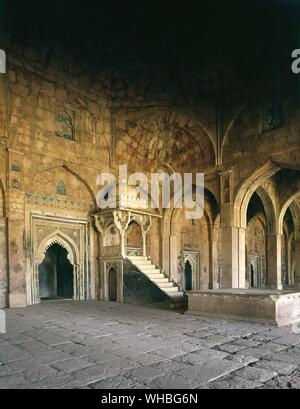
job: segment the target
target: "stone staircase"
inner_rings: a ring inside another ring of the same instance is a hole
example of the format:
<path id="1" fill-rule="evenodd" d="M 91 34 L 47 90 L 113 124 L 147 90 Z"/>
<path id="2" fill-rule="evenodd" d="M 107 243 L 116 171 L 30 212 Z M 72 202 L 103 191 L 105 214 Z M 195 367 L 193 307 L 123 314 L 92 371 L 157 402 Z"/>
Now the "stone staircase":
<path id="1" fill-rule="evenodd" d="M 184 293 L 176 283 L 165 274 L 157 267 L 154 264 L 148 257 L 144 256 L 128 256 L 127 259 L 142 273 L 158 287 L 162 291 L 169 297 L 170 301 L 170 308 L 182 308 L 186 307 L 187 302 L 186 297 Z"/>

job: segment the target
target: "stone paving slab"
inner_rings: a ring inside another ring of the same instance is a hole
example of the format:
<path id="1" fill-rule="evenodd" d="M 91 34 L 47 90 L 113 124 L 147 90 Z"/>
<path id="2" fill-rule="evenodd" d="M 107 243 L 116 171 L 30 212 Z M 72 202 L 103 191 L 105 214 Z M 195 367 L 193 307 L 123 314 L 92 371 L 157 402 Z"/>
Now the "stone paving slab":
<path id="1" fill-rule="evenodd" d="M 94 389 L 127 388 L 132 389 L 162 389 L 166 388 L 177 389 L 257 388 L 262 389 L 300 389 L 300 335 L 294 334 L 289 327 L 280 328 L 264 325 L 180 314 L 176 312 L 138 306 L 99 302 L 80 302 L 64 301 L 47 303 L 21 309 L 6 310 L 8 334 L 0 334 L 0 389 L 14 388 L 25 389 L 73 388 Z"/>

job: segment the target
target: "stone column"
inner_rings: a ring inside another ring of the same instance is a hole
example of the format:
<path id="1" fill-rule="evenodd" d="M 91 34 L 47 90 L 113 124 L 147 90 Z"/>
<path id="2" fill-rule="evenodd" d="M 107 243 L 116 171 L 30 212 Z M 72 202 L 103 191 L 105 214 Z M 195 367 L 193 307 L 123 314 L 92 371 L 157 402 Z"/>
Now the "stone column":
<path id="1" fill-rule="evenodd" d="M 168 274 L 170 273 L 169 256 L 170 243 L 170 239 L 169 235 L 162 235 L 161 238 L 161 264 L 163 271 L 164 271 Z"/>
<path id="2" fill-rule="evenodd" d="M 124 297 L 124 265 L 123 261 L 119 261 L 121 262 L 118 262 L 117 273 L 118 277 L 118 281 L 117 298 L 117 302 L 122 303 L 123 303 Z"/>
<path id="3" fill-rule="evenodd" d="M 268 281 L 268 285 L 271 289 L 282 290 L 283 286 L 282 285 L 282 262 L 281 257 L 282 235 L 269 233 L 267 235 L 267 267 Z"/>
<path id="4" fill-rule="evenodd" d="M 222 267 L 221 288 L 245 288 L 246 283 L 245 264 L 246 266 L 245 257 L 245 229 L 234 227 L 222 227 L 221 231 L 222 241 Z"/>
<path id="5" fill-rule="evenodd" d="M 110 267 L 109 263 L 105 262 L 103 264 L 103 279 L 104 283 L 103 290 L 103 297 L 104 301 L 109 301 L 109 288 L 108 279 L 109 269 Z"/>
<path id="6" fill-rule="evenodd" d="M 10 290 L 9 297 L 9 305 L 11 308 L 20 307 L 25 307 L 27 304 L 26 296 L 25 279 L 24 246 L 23 240 L 24 228 L 24 218 L 21 220 L 9 219 L 8 229 L 9 249 L 8 247 L 9 259 L 9 275 L 10 281 L 9 286 Z"/>
<path id="7" fill-rule="evenodd" d="M 295 241 L 295 288 L 300 289 L 300 239 Z"/>
<path id="8" fill-rule="evenodd" d="M 170 236 L 170 245 L 169 249 L 170 253 L 170 277 L 171 277 L 176 281 L 178 282 L 178 263 L 177 256 L 178 258 L 177 251 L 177 239 L 175 235 L 171 235 L 173 236 Z"/>
<path id="9" fill-rule="evenodd" d="M 7 307 L 7 290 L 8 286 L 7 277 L 8 279 L 7 272 L 7 257 L 6 234 L 6 222 L 4 218 L 0 219 L 0 308 L 4 308 Z"/>
<path id="10" fill-rule="evenodd" d="M 11 308 L 18 307 L 24 307 L 27 303 L 25 274 L 26 272 L 26 250 L 29 244 L 25 240 L 25 195 L 23 189 L 23 154 L 19 152 L 9 149 L 9 163 L 8 202 L 8 215 L 7 219 L 8 247 L 9 282 L 9 305 Z"/>
<path id="11" fill-rule="evenodd" d="M 121 251 L 121 255 L 122 257 L 126 257 L 126 236 L 125 231 L 120 231 Z"/>
<path id="12" fill-rule="evenodd" d="M 239 209 L 234 209 L 233 200 L 232 177 L 232 171 L 228 170 L 220 173 L 221 210 L 221 229 L 222 251 L 222 265 L 221 288 L 245 288 L 246 284 L 246 265 L 245 242 L 245 229 L 237 225 L 234 215 Z"/>
<path id="13" fill-rule="evenodd" d="M 144 232 L 142 232 L 143 242 L 143 256 L 146 257 L 147 255 L 146 240 L 146 233 Z"/>

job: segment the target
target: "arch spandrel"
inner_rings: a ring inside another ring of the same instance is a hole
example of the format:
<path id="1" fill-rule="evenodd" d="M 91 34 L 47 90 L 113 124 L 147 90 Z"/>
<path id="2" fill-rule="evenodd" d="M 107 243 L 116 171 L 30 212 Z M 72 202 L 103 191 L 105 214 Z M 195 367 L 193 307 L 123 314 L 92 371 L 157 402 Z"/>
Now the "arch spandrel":
<path id="1" fill-rule="evenodd" d="M 61 231 L 57 230 L 43 240 L 40 244 L 37 251 L 36 260 L 37 264 L 41 264 L 43 260 L 47 251 L 53 244 L 57 244 L 66 249 L 68 256 L 67 256 L 71 264 L 76 265 L 79 259 L 79 250 L 77 244 L 67 235 Z"/>

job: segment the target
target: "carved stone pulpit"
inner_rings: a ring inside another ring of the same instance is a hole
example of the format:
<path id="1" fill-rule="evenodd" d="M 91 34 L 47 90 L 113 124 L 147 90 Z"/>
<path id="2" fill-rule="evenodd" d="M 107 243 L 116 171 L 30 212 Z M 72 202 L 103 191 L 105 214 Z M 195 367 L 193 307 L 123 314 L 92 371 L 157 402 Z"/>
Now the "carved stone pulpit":
<path id="1" fill-rule="evenodd" d="M 133 210 L 109 209 L 100 212 L 94 216 L 96 228 L 101 233 L 102 243 L 102 250 L 101 255 L 105 257 L 110 256 L 117 256 L 126 257 L 128 254 L 126 239 L 126 234 L 130 225 L 135 222 L 141 229 L 142 241 L 142 250 L 140 255 L 146 256 L 146 236 L 151 224 L 151 215 L 149 214 Z M 107 252 L 107 248 L 111 248 Z"/>
<path id="2" fill-rule="evenodd" d="M 94 215 L 95 226 L 100 234 L 100 251 L 101 279 L 102 285 L 100 285 L 102 292 L 101 298 L 107 301 L 111 300 L 110 293 L 117 292 L 117 302 L 123 302 L 123 262 L 127 256 L 147 256 L 147 233 L 151 225 L 152 218 L 151 214 L 135 210 L 119 209 L 111 209 L 103 210 Z M 112 271 L 117 272 L 117 289 L 112 289 L 113 284 L 110 281 L 110 276 Z M 129 242 L 129 235 L 133 232 L 133 244 Z"/>

